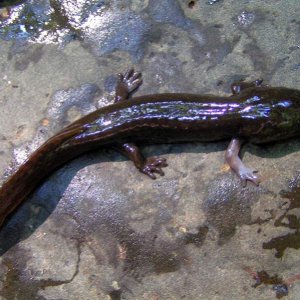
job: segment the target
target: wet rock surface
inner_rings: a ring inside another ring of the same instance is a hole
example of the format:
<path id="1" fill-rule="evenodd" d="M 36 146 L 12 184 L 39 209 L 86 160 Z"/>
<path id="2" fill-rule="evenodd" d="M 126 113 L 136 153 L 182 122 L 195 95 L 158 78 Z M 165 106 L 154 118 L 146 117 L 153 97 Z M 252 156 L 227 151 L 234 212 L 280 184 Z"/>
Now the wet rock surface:
<path id="1" fill-rule="evenodd" d="M 263 180 L 259 187 L 249 184 L 244 189 L 239 180 L 224 165 L 224 153 L 228 142 L 146 146 L 142 149 L 146 156 L 164 156 L 169 164 L 164 176 L 154 181 L 139 173 L 131 163 L 111 149 L 100 149 L 80 157 L 52 174 L 11 217 L 0 232 L 0 299 L 247 299 L 300 298 L 299 256 L 300 247 L 299 228 L 299 172 L 300 140 L 293 140 L 265 146 L 245 145 L 242 158 L 246 164 L 259 170 Z M 112 103 L 117 73 L 122 72 L 132 66 L 143 72 L 144 83 L 136 95 L 164 92 L 177 92 L 229 94 L 231 82 L 241 79 L 252 80 L 260 77 L 273 86 L 300 87 L 299 65 L 299 1 L 137 1 L 82 1 L 32 0 L 15 2 L 0 9 L 0 171 L 2 182 L 44 141 L 69 123 L 98 108 Z"/>

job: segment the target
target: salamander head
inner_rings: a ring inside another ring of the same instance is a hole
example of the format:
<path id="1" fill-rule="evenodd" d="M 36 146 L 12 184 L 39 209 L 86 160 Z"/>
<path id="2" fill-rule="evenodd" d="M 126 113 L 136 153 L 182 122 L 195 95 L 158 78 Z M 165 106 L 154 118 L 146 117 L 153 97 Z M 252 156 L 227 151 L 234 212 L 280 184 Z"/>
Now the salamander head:
<path id="1" fill-rule="evenodd" d="M 270 115 L 270 122 L 277 131 L 272 134 L 279 139 L 283 139 L 300 136 L 300 91 L 291 89 L 282 88 L 281 90 L 274 94 L 274 96 L 271 102 Z"/>
<path id="2" fill-rule="evenodd" d="M 277 141 L 299 136 L 300 136 L 300 91 L 286 88 L 261 88 L 255 90 L 254 93 L 247 94 L 247 100 L 242 104 L 244 104 L 240 113 L 242 113 L 244 118 L 250 119 L 243 127 L 242 134 L 247 137 L 248 136 L 254 142 L 264 142 Z"/>

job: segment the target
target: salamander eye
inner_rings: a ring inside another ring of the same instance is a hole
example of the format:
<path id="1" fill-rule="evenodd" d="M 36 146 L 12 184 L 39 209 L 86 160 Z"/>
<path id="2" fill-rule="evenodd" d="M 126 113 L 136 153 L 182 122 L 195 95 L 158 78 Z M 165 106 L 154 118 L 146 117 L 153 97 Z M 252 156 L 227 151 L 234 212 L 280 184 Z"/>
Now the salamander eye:
<path id="1" fill-rule="evenodd" d="M 241 91 L 241 86 L 239 85 L 232 85 L 231 87 L 233 95 L 234 94 L 239 94 Z"/>
<path id="2" fill-rule="evenodd" d="M 263 79 L 256 79 L 254 82 L 255 86 L 259 87 L 260 86 L 262 85 L 263 81 Z"/>

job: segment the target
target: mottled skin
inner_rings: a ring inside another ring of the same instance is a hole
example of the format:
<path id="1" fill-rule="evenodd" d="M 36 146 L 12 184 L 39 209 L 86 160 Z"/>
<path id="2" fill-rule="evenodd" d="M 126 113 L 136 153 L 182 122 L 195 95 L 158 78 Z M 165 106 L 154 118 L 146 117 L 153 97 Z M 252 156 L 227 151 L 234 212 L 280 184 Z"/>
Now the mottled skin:
<path id="1" fill-rule="evenodd" d="M 167 166 L 165 158 L 144 158 L 136 144 L 143 143 L 149 144 L 196 141 L 209 142 L 227 139 L 232 139 L 224 157 L 229 165 L 244 182 L 248 180 L 259 185 L 259 178 L 254 171 L 246 167 L 238 157 L 241 141 L 246 141 L 257 143 L 276 141 L 298 136 L 300 132 L 300 91 L 286 88 L 275 88 L 261 85 L 261 80 L 249 83 L 237 83 L 232 85 L 233 96 L 227 97 L 220 97 L 209 95 L 177 94 L 159 94 L 136 97 L 128 100 L 130 95 L 142 82 L 140 73 L 130 70 L 123 75 L 120 73 L 116 91 L 115 103 L 94 112 L 73 123 L 51 138 L 32 154 L 16 173 L 5 182 L 0 190 L 0 227 L 7 216 L 19 206 L 45 177 L 62 165 L 83 153 L 101 147 L 113 147 L 131 159 L 139 170 L 155 180 L 155 173 L 163 175 L 162 168 Z"/>

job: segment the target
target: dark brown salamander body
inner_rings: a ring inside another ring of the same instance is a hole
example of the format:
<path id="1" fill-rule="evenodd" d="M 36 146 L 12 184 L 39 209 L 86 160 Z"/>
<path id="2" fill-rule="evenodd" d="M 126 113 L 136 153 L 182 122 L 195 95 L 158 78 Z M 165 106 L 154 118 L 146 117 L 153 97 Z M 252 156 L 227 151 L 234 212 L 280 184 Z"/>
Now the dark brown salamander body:
<path id="1" fill-rule="evenodd" d="M 176 94 L 159 94 L 138 97 L 128 100 L 129 96 L 141 83 L 141 74 L 130 70 L 124 75 L 120 75 L 116 91 L 116 100 L 114 104 L 100 109 L 71 124 L 46 142 L 28 158 L 15 174 L 6 181 L 0 190 L 0 226 L 11 212 L 30 194 L 43 179 L 60 166 L 81 154 L 96 148 L 110 146 L 120 151 L 133 161 L 138 169 L 152 178 L 155 178 L 154 172 L 163 175 L 162 168 L 167 165 L 165 159 L 159 158 L 144 158 L 134 143 L 163 143 L 197 141 L 216 141 L 226 139 L 232 139 L 226 154 L 226 160 L 230 166 L 244 182 L 248 180 L 258 184 L 259 180 L 254 171 L 246 167 L 241 161 L 238 156 L 241 140 L 259 143 L 282 140 L 300 135 L 300 91 L 286 88 L 274 88 L 261 85 L 260 80 L 250 83 L 239 83 L 232 86 L 233 95 L 229 97 L 219 97 L 208 95 Z"/>

